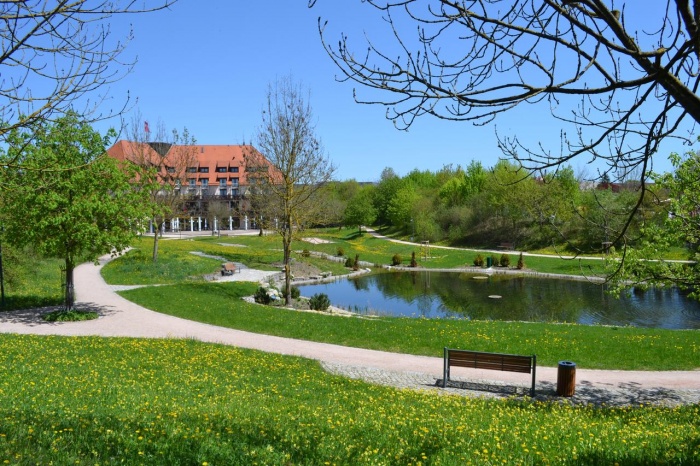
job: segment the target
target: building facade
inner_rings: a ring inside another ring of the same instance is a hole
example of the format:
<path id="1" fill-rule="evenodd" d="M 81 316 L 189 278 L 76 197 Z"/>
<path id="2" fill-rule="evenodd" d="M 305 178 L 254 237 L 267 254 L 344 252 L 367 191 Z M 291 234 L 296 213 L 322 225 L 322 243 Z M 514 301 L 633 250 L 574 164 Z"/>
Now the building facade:
<path id="1" fill-rule="evenodd" d="M 143 166 L 156 167 L 160 183 L 171 183 L 171 188 L 155 195 L 166 196 L 176 196 L 172 205 L 173 215 L 165 220 L 160 227 L 163 232 L 250 229 L 258 228 L 245 195 L 249 185 L 246 168 L 246 156 L 257 151 L 254 147 L 246 145 L 172 145 L 167 143 L 139 142 L 119 140 L 106 152 L 113 158 Z"/>

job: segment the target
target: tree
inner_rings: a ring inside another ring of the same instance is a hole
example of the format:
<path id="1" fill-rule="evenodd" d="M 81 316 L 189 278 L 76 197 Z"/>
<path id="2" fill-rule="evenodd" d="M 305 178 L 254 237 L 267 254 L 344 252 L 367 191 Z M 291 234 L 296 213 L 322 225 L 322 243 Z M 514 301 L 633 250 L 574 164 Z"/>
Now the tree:
<path id="1" fill-rule="evenodd" d="M 143 203 L 139 193 L 133 190 L 129 182 L 132 176 L 118 161 L 104 155 L 110 139 L 117 134 L 112 130 L 103 137 L 75 114 L 70 113 L 54 122 L 35 122 L 31 127 L 13 130 L 9 135 L 7 153 L 3 153 L 1 158 L 3 189 L 1 193 L 5 238 L 15 246 L 35 245 L 44 255 L 65 259 L 65 308 L 70 311 L 74 303 L 73 271 L 79 260 L 95 260 L 102 254 L 119 252 L 125 249 L 136 232 L 137 219 L 143 218 Z M 9 161 L 21 161 L 22 169 L 10 169 L 5 163 Z"/>
<path id="2" fill-rule="evenodd" d="M 529 170 L 540 170 L 558 166 L 578 156 L 604 161 L 603 171 L 623 179 L 636 172 L 642 187 L 629 219 L 642 202 L 653 157 L 664 138 L 691 139 L 681 131 L 684 121 L 700 123 L 700 97 L 696 93 L 700 80 L 696 65 L 700 59 L 700 9 L 695 1 L 611 3 L 600 0 L 431 0 L 367 0 L 362 2 L 379 13 L 395 42 L 379 44 L 372 41 L 369 33 L 357 44 L 351 44 L 348 34 L 342 34 L 339 41 L 329 38 L 327 23 L 319 19 L 319 29 L 326 51 L 348 79 L 365 86 L 365 94 L 355 94 L 358 102 L 383 104 L 388 107 L 387 115 L 400 128 L 407 128 L 419 117 L 427 114 L 448 120 L 467 121 L 481 126 L 523 104 L 548 105 L 552 115 L 574 131 L 561 133 L 561 146 L 554 151 L 541 145 L 520 142 L 517 136 L 499 136 L 499 147 Z"/>
<path id="3" fill-rule="evenodd" d="M 121 156 L 138 167 L 138 174 L 133 183 L 149 200 L 149 210 L 147 214 L 154 228 L 154 235 L 152 257 L 155 263 L 158 258 L 159 234 L 166 221 L 182 212 L 186 197 L 183 191 L 188 182 L 189 170 L 196 165 L 197 155 L 196 140 L 185 127 L 181 133 L 174 129 L 169 134 L 162 122 L 157 122 L 155 135 L 151 135 L 149 124 L 141 117 L 140 113 L 136 113 L 131 124 L 129 141 L 122 141 L 123 147 Z"/>
<path id="4" fill-rule="evenodd" d="M 109 23 L 113 16 L 162 10 L 174 4 L 178 0 L 162 0 L 147 7 L 133 0 L 57 1 L 29 0 L 31 1 L 0 2 L 0 17 L 2 21 L 0 28 L 0 72 L 4 78 L 0 81 L 0 121 L 4 122 L 0 130 L 0 140 L 6 140 L 12 130 L 32 127 L 38 122 L 58 118 L 80 105 L 84 118 L 95 120 L 111 116 L 99 113 L 99 106 L 108 93 L 84 99 L 104 87 L 120 79 L 133 68 L 134 63 L 122 57 L 131 37 L 131 33 L 125 38 L 114 38 Z M 7 159 L 7 165 L 16 165 L 19 160 Z"/>
<path id="5" fill-rule="evenodd" d="M 335 169 L 326 155 L 320 140 L 316 135 L 312 109 L 303 95 L 301 85 L 294 83 L 290 76 L 279 80 L 268 88 L 267 101 L 262 114 L 262 122 L 256 136 L 259 152 L 250 148 L 245 158 L 250 197 L 253 203 L 259 200 L 258 205 L 265 205 L 269 223 L 281 236 L 283 245 L 285 286 L 285 304 L 291 304 L 291 241 L 301 228 L 314 223 L 319 214 L 319 199 L 317 195 L 331 179 Z"/>
<path id="6" fill-rule="evenodd" d="M 357 226 L 359 230 L 359 234 L 362 235 L 362 225 L 372 225 L 378 216 L 373 204 L 373 192 L 374 188 L 371 186 L 362 187 L 348 203 L 344 213 L 344 220 L 346 225 L 351 226 Z"/>
<path id="7" fill-rule="evenodd" d="M 676 173 L 654 174 L 653 179 L 655 183 L 658 204 L 663 207 L 661 214 L 656 218 L 662 221 L 650 220 L 643 225 L 641 239 L 635 247 L 621 249 L 608 263 L 615 291 L 633 288 L 646 288 L 653 285 L 675 285 L 690 292 L 691 297 L 700 300 L 700 232 L 700 154 L 691 151 L 683 157 L 673 153 L 670 158 Z M 669 251 L 671 247 L 681 247 L 685 249 L 688 261 L 671 261 L 658 259 L 661 254 Z"/>
<path id="8" fill-rule="evenodd" d="M 385 167 L 380 175 L 380 179 L 375 189 L 374 202 L 377 213 L 377 220 L 379 224 L 384 225 L 390 224 L 390 220 L 388 214 L 389 205 L 402 183 L 401 179 L 391 167 Z"/>

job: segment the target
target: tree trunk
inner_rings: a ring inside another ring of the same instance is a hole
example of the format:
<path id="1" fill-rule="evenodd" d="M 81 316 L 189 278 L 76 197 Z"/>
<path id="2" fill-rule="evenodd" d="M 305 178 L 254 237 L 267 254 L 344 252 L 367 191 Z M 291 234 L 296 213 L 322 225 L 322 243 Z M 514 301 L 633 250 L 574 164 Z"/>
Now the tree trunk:
<path id="1" fill-rule="evenodd" d="M 157 262 L 158 256 L 158 248 L 159 244 L 158 242 L 159 238 L 159 233 L 161 225 L 154 222 L 155 227 L 156 226 L 154 234 L 154 238 L 153 249 L 152 259 L 154 263 Z"/>
<path id="2" fill-rule="evenodd" d="M 66 311 L 71 311 L 73 308 L 75 299 L 74 282 L 74 268 L 75 266 L 73 260 L 68 255 L 65 260 L 65 279 L 64 302 L 64 306 Z"/>
<path id="3" fill-rule="evenodd" d="M 285 280 L 284 293 L 285 301 L 285 305 L 287 306 L 291 305 L 291 232 L 286 232 L 286 230 L 283 234 L 284 267 Z"/>

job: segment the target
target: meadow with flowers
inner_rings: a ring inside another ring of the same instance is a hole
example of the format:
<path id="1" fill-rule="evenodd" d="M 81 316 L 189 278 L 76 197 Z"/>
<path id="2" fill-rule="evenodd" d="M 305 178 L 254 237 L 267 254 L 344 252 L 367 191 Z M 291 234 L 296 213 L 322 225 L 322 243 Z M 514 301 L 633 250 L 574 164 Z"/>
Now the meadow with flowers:
<path id="1" fill-rule="evenodd" d="M 219 465 L 243 464 L 278 465 L 302 464 L 325 465 L 606 464 L 700 464 L 700 407 L 696 405 L 672 408 L 643 406 L 634 408 L 574 407 L 567 404 L 521 400 L 488 400 L 388 388 L 328 374 L 315 361 L 187 340 L 0 335 L 0 359 L 3 369 L 0 391 L 0 463 L 6 464 L 60 464 L 99 465 L 122 464 Z"/>

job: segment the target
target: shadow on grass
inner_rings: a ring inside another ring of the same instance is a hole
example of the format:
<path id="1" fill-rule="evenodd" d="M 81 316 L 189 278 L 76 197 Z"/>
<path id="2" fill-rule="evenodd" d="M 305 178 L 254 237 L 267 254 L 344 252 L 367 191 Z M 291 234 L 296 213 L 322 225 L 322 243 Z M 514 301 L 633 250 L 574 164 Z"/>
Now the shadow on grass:
<path id="1" fill-rule="evenodd" d="M 43 315 L 63 309 L 63 305 L 55 305 L 53 306 L 0 312 L 0 324 L 6 323 L 11 324 L 21 324 L 33 327 L 45 325 L 56 325 L 66 322 L 48 322 L 43 319 Z M 98 318 L 115 314 L 117 311 L 113 309 L 109 309 L 92 303 L 79 303 L 75 309 L 79 311 L 94 312 L 98 313 Z"/>

